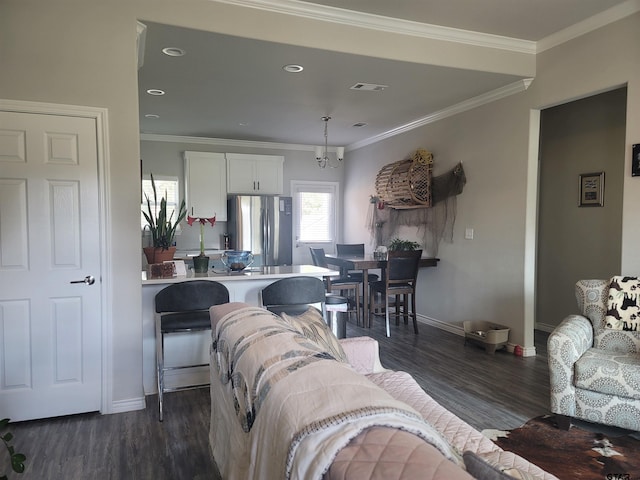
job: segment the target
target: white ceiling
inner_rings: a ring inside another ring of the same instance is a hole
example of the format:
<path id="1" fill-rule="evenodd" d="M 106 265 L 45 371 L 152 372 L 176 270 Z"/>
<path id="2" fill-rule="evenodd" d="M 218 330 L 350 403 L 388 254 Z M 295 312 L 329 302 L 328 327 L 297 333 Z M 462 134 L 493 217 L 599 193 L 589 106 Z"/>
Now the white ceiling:
<path id="1" fill-rule="evenodd" d="M 140 131 L 144 133 L 311 145 L 323 143 L 322 116 L 329 115 L 329 144 L 347 146 L 365 142 L 455 105 L 510 85 L 524 78 L 520 76 L 460 69 L 389 60 L 267 42 L 142 21 L 146 26 L 144 62 L 139 71 Z M 217 0 L 268 9 L 285 6 L 298 12 L 313 11 L 314 15 L 347 15 L 353 19 L 353 11 L 411 21 L 503 36 L 537 42 L 615 7 L 627 6 L 632 0 L 320 0 L 313 2 L 298 2 L 294 0 Z M 352 91 L 348 88 L 358 82 L 376 83 L 390 86 L 381 92 Z M 166 47 L 178 47 L 187 51 L 184 57 L 169 57 L 160 51 Z M 285 73 L 281 67 L 291 63 L 303 65 L 305 71 L 295 74 Z M 158 97 L 145 93 L 150 88 L 166 90 L 166 95 Z M 358 122 L 367 123 L 365 127 L 353 127 Z M 156 114 L 159 118 L 145 118 L 146 114 Z"/>
<path id="2" fill-rule="evenodd" d="M 311 3 L 351 10 L 428 24 L 439 25 L 471 31 L 480 32 L 533 41 L 537 41 L 624 2 L 616 0 L 395 0 L 316 0 Z"/>

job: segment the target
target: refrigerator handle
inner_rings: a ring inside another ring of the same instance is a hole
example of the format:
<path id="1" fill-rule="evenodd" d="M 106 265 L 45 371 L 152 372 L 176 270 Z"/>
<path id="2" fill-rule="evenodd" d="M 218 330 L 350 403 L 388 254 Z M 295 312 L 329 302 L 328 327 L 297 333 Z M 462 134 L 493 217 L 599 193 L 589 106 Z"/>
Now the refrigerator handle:
<path id="1" fill-rule="evenodd" d="M 265 256 L 270 253 L 271 243 L 270 238 L 271 240 L 271 233 L 270 222 L 269 209 L 265 209 L 265 217 L 264 234 L 265 232 L 264 239 L 264 247 L 263 251 Z"/>

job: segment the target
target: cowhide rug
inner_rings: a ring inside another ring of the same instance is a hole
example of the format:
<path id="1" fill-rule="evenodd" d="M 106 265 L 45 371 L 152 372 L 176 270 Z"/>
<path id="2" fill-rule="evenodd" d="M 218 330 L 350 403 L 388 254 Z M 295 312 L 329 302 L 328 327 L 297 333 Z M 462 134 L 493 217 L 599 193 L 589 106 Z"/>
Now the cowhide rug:
<path id="1" fill-rule="evenodd" d="M 640 437 L 637 433 L 609 427 L 583 423 L 579 426 L 572 426 L 569 431 L 557 429 L 554 415 L 547 415 L 531 419 L 523 426 L 511 431 L 486 430 L 482 433 L 491 439 L 504 450 L 514 452 L 563 480 L 640 480 Z"/>

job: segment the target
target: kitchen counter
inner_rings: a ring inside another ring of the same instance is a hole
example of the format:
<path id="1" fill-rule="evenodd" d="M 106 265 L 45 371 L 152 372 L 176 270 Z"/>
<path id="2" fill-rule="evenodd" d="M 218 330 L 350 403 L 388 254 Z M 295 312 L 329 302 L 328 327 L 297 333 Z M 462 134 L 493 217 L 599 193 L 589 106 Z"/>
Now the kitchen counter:
<path id="1" fill-rule="evenodd" d="M 170 284 L 187 281 L 200 280 L 218 281 L 227 287 L 231 302 L 243 302 L 253 305 L 259 305 L 259 295 L 261 290 L 278 279 L 297 276 L 310 276 L 318 278 L 338 275 L 340 271 L 309 265 L 258 267 L 235 273 L 222 272 L 217 274 L 210 270 L 207 274 L 194 274 L 192 270 L 185 276 L 168 278 L 146 279 L 146 272 L 142 272 L 142 317 L 143 339 L 143 382 L 145 394 L 157 393 L 156 376 L 155 315 L 155 294 Z M 209 348 L 211 336 L 208 332 L 192 332 L 167 336 L 165 340 L 165 362 L 167 366 L 174 366 L 188 364 L 208 363 Z M 209 367 L 201 367 L 193 370 L 175 370 L 164 373 L 167 387 L 189 384 L 208 383 Z"/>
<path id="2" fill-rule="evenodd" d="M 142 285 L 165 285 L 192 280 L 214 280 L 222 283 L 261 280 L 269 280 L 274 281 L 283 278 L 295 276 L 313 276 L 319 278 L 326 276 L 334 276 L 339 274 L 338 269 L 330 269 L 308 265 L 293 265 L 289 266 L 266 266 L 246 269 L 241 272 L 229 272 L 215 269 L 205 274 L 195 274 L 190 269 L 186 276 L 179 276 L 168 278 L 161 278 L 147 279 L 147 273 L 142 271 Z M 252 304 L 258 304 L 246 299 L 234 301 L 245 301 Z"/>

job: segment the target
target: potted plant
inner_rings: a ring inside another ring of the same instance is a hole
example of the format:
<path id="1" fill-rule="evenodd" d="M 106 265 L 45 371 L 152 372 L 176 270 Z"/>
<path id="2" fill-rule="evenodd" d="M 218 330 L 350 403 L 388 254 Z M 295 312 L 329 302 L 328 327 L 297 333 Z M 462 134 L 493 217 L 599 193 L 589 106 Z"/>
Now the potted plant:
<path id="1" fill-rule="evenodd" d="M 146 228 L 150 231 L 152 240 L 152 245 L 143 249 L 147 258 L 148 264 L 159 263 L 173 259 L 176 248 L 173 244 L 176 231 L 178 225 L 186 216 L 186 205 L 184 200 L 181 202 L 178 213 L 174 220 L 174 211 L 167 217 L 167 205 L 166 194 L 158 201 L 157 191 L 153 176 L 151 173 L 151 182 L 153 193 L 153 209 L 149 196 L 145 194 L 146 202 L 146 211 L 143 210 L 143 214 L 147 222 Z"/>
<path id="2" fill-rule="evenodd" d="M 388 251 L 411 251 L 416 250 L 420 248 L 420 244 L 416 242 L 407 240 L 402 240 L 398 238 L 393 238 L 388 247 Z"/>
<path id="3" fill-rule="evenodd" d="M 12 470 L 17 473 L 23 473 L 25 469 L 24 463 L 27 457 L 24 454 L 16 452 L 14 447 L 10 443 L 13 439 L 13 434 L 10 432 L 2 433 L 9 428 L 8 427 L 10 420 L 7 418 L 0 420 L 0 438 L 4 444 L 7 452 L 10 458 L 11 466 Z M 0 480 L 6 480 L 8 475 L 0 474 Z"/>
<path id="4" fill-rule="evenodd" d="M 194 222 L 198 221 L 200 225 L 200 254 L 193 258 L 194 268 L 195 273 L 205 273 L 208 271 L 209 257 L 205 254 L 204 241 L 204 226 L 206 222 L 210 222 L 211 228 L 215 225 L 217 213 L 214 216 L 209 218 L 203 217 L 195 217 L 187 216 L 187 222 L 189 226 L 192 226 Z"/>

